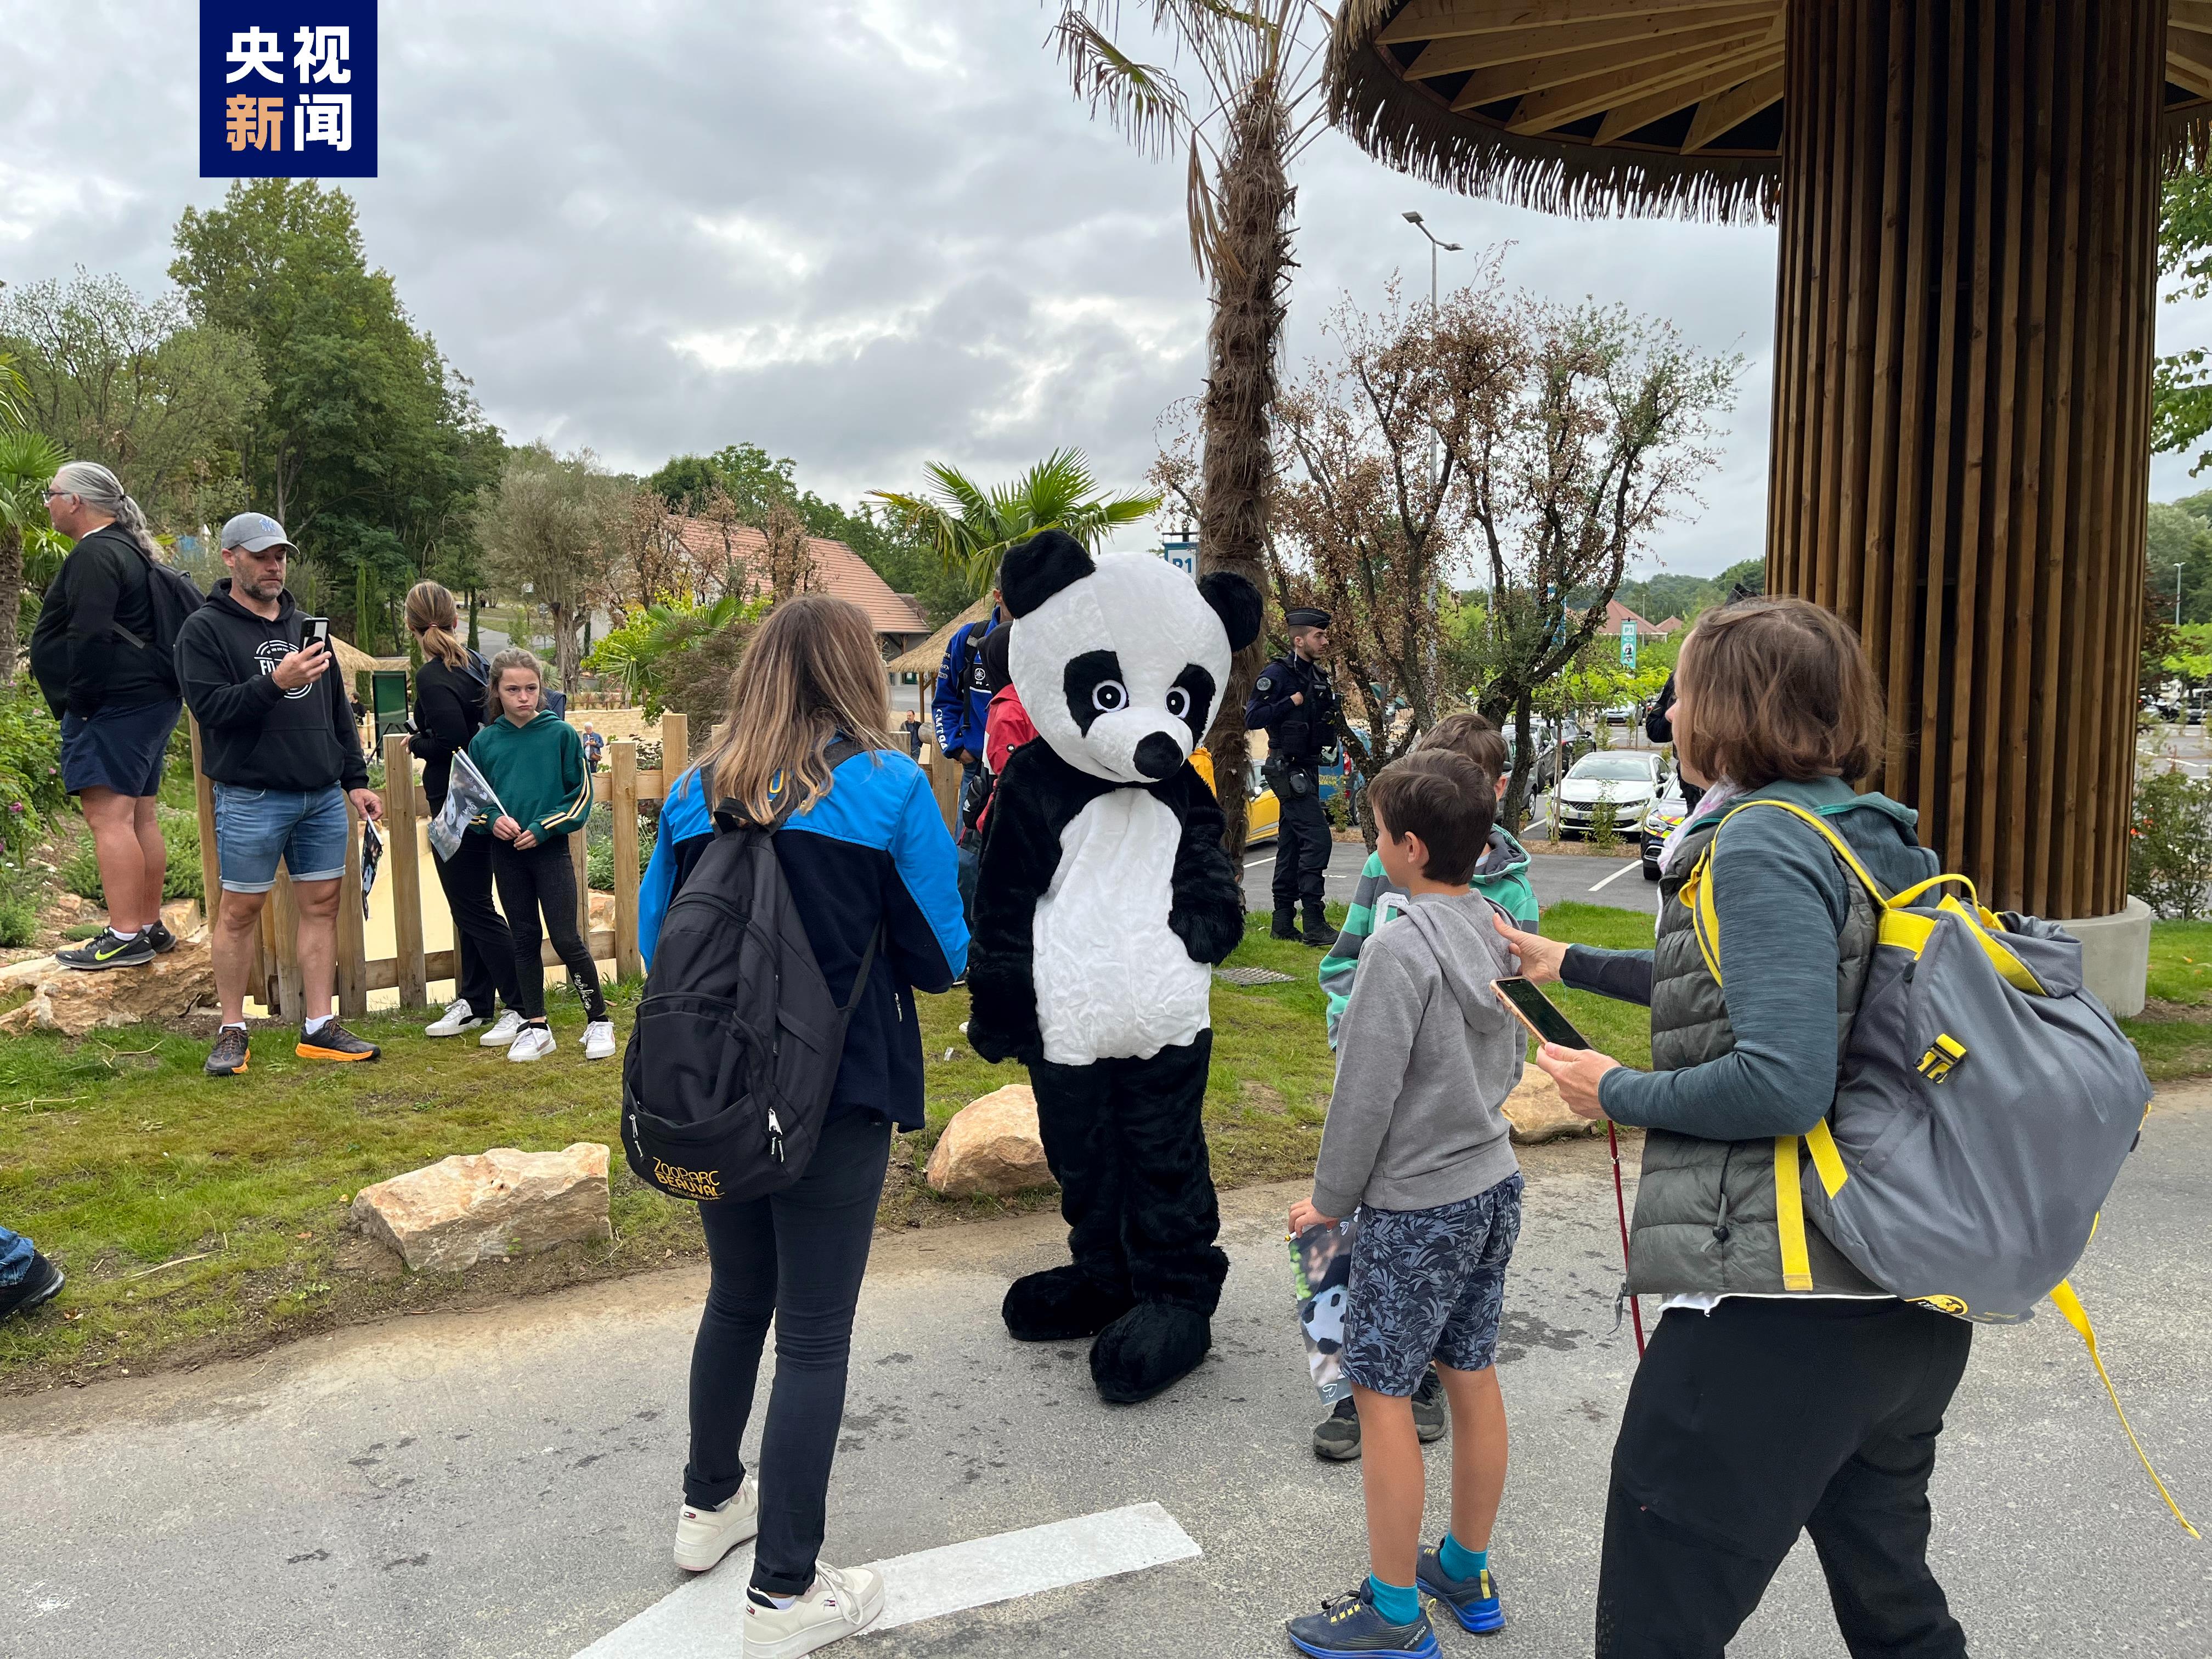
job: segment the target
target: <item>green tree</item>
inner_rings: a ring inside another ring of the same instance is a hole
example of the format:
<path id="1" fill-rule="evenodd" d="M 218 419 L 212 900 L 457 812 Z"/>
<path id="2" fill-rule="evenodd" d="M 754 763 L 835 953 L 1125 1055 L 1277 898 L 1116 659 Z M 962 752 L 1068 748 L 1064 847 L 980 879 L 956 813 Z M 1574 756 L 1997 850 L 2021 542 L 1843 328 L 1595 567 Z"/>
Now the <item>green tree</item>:
<path id="1" fill-rule="evenodd" d="M 2212 177 L 2188 169 L 2166 179 L 2158 246 L 2160 275 L 2180 279 L 2166 295 L 2166 300 L 2200 299 L 2212 293 Z M 2212 374 L 2205 349 L 2199 347 L 2159 357 L 2154 367 L 2152 447 L 2154 453 L 2185 449 L 2212 430 Z M 2191 471 L 2202 471 L 2212 460 L 2212 448 L 2197 454 Z"/>
<path id="2" fill-rule="evenodd" d="M 2177 581 L 2181 599 L 2180 620 L 2186 624 L 2212 620 L 2212 525 L 2181 503 L 2150 503 L 2147 518 L 2146 607 L 2170 623 L 2175 619 Z"/>
<path id="3" fill-rule="evenodd" d="M 67 457 L 61 447 L 39 433 L 0 426 L 0 685 L 13 682 L 21 617 L 27 547 L 58 556 L 61 538 L 49 523 L 42 490 Z"/>
<path id="4" fill-rule="evenodd" d="M 934 552 L 943 569 L 957 574 L 968 604 L 988 592 L 1006 550 L 1015 542 L 1047 529 L 1058 529 L 1091 548 L 1102 543 L 1115 528 L 1140 521 L 1159 507 L 1160 496 L 1135 495 L 1103 497 L 1081 451 L 1065 447 L 1054 453 L 1013 481 L 986 489 L 949 464 L 934 464 L 927 469 L 933 485 L 924 495 L 872 491 Z"/>
<path id="5" fill-rule="evenodd" d="M 592 607 L 605 599 L 619 556 L 617 544 L 607 531 L 613 496 L 627 495 L 629 484 L 605 472 L 587 450 L 561 458 L 540 442 L 511 451 L 495 487 L 480 492 L 474 529 L 490 574 L 509 589 L 524 594 L 528 605 L 545 608 L 556 641 L 556 674 L 562 689 L 574 691 L 580 663 L 582 626 Z"/>

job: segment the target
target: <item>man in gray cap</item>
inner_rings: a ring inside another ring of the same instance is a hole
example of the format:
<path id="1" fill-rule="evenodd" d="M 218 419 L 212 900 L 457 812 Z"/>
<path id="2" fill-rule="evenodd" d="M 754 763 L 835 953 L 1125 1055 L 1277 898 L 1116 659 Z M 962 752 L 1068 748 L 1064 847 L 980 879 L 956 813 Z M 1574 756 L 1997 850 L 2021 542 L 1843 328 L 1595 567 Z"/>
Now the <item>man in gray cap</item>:
<path id="1" fill-rule="evenodd" d="M 1257 678 L 1245 710 L 1246 727 L 1266 729 L 1270 742 L 1263 774 L 1279 801 L 1279 827 L 1273 881 L 1273 937 L 1326 948 L 1336 937 L 1324 917 L 1324 879 L 1333 848 L 1329 826 L 1320 799 L 1319 769 L 1335 761 L 1338 750 L 1337 699 L 1326 672 L 1319 665 L 1329 652 L 1328 612 L 1304 606 L 1284 613 L 1291 649 L 1267 663 Z M 1297 932 L 1295 905 L 1304 905 L 1304 933 Z"/>
<path id="2" fill-rule="evenodd" d="M 201 728 L 204 769 L 213 781 L 222 894 L 211 951 L 222 1023 L 204 1070 L 213 1077 L 246 1072 L 249 1048 L 244 1006 L 261 911 L 282 859 L 291 878 L 298 915 L 297 951 L 307 1017 L 295 1051 L 303 1060 L 331 1061 L 375 1060 L 379 1049 L 344 1030 L 331 1013 L 337 908 L 350 832 L 347 799 L 368 820 L 381 817 L 381 799 L 368 787 L 367 768 L 340 675 L 333 672 L 325 620 L 301 614 L 284 584 L 291 547 L 282 526 L 264 514 L 246 513 L 230 519 L 221 532 L 221 556 L 229 571 L 179 633 L 175 658 L 185 697 Z"/>

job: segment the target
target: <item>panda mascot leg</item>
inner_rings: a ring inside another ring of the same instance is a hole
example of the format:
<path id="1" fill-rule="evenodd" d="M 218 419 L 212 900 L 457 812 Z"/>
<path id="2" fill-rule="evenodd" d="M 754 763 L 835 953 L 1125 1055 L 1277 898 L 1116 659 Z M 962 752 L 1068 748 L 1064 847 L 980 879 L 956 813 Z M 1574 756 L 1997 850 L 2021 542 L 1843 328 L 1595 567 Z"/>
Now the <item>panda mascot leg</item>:
<path id="1" fill-rule="evenodd" d="M 1062 1191 L 1072 1261 L 1016 1281 L 1003 1305 L 1008 1332 L 1020 1340 L 1092 1339 L 1093 1380 L 1105 1401 L 1131 1404 L 1158 1394 L 1202 1362 L 1226 1269 L 1201 1118 L 1210 1053 L 1210 971 L 1243 938 L 1242 884 L 1221 844 L 1223 819 L 1208 787 L 1188 761 L 1228 679 L 1232 653 L 1257 638 L 1261 602 L 1248 582 L 1214 574 L 1197 583 L 1146 554 L 1090 555 L 1069 537 L 1048 531 L 1008 553 L 1000 583 L 1012 622 L 1009 657 L 1013 684 L 1040 736 L 1009 758 L 998 782 L 981 854 L 969 968 L 970 1042 L 987 1060 L 1019 1059 L 1030 1067 L 1047 1158 Z"/>

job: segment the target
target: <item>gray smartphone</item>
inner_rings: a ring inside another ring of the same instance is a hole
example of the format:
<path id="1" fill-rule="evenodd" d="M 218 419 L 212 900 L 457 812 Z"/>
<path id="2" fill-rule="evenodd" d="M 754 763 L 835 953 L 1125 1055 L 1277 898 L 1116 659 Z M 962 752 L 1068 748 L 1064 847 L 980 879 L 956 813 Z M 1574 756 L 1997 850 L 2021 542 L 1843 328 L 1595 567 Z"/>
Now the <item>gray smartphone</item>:
<path id="1" fill-rule="evenodd" d="M 1588 1050 L 1594 1047 L 1548 999 L 1538 985 L 1525 977 L 1508 977 L 1492 982 L 1507 1009 L 1540 1040 L 1568 1048 Z"/>
<path id="2" fill-rule="evenodd" d="M 303 631 L 301 648 L 305 649 L 310 642 L 319 643 L 326 651 L 329 647 L 330 619 L 325 617 L 307 615 L 301 617 Z"/>

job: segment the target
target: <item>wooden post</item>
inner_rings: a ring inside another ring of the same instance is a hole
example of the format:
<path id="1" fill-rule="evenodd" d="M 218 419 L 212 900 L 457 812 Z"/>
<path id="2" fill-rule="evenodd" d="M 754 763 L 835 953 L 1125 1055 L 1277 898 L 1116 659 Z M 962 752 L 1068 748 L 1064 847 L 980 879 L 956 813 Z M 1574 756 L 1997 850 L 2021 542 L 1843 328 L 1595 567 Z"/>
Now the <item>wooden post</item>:
<path id="1" fill-rule="evenodd" d="M 963 769 L 958 764 L 949 760 L 934 744 L 924 744 L 921 763 L 949 830 L 957 836 L 959 830 L 960 796 Z"/>
<path id="2" fill-rule="evenodd" d="M 264 910 L 273 938 L 275 992 L 271 1012 L 280 1019 L 298 1022 L 305 1018 L 303 980 L 297 953 L 299 913 L 288 867 L 280 867 Z"/>
<path id="3" fill-rule="evenodd" d="M 194 776 L 200 860 L 204 887 L 202 910 L 211 935 L 218 916 L 221 899 L 220 864 L 214 810 L 213 786 L 204 768 L 202 738 L 196 719 L 185 714 Z"/>
<path id="4" fill-rule="evenodd" d="M 336 1012 L 343 1018 L 365 1015 L 367 996 L 364 923 L 362 881 L 363 860 L 359 815 L 349 799 L 347 803 L 348 832 L 344 872 L 341 879 L 336 927 L 333 989 Z"/>
<path id="5" fill-rule="evenodd" d="M 639 945 L 639 911 L 637 745 L 634 740 L 620 740 L 611 745 L 612 758 L 611 800 L 615 900 L 615 959 L 617 981 L 641 977 L 644 970 Z"/>
<path id="6" fill-rule="evenodd" d="M 385 738 L 386 861 L 392 880 L 397 986 L 403 1008 L 427 1006 L 427 977 L 424 957 L 417 793 L 405 736 L 395 732 Z"/>
<path id="7" fill-rule="evenodd" d="M 662 757 L 662 794 L 665 800 L 675 780 L 689 765 L 688 717 L 681 713 L 670 712 L 663 714 L 660 722 Z"/>

